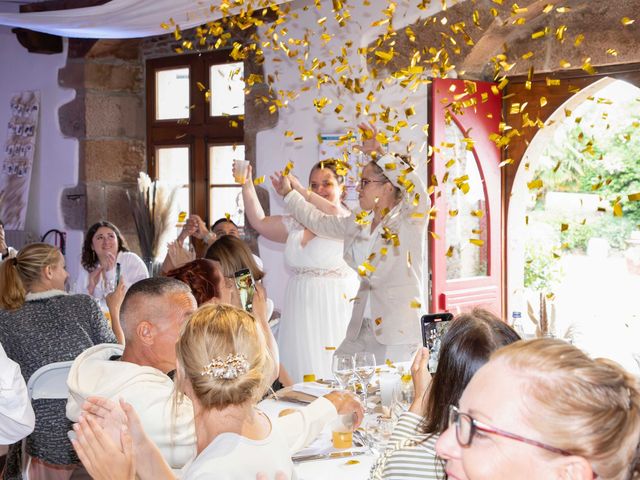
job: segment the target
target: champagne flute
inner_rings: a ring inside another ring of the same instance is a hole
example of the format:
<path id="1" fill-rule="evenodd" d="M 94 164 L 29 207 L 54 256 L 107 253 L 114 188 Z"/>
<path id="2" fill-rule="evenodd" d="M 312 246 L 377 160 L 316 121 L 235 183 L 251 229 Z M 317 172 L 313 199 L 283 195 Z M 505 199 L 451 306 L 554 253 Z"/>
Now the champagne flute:
<path id="1" fill-rule="evenodd" d="M 363 403 L 366 412 L 367 406 L 367 402 L 368 386 L 375 372 L 376 364 L 375 354 L 368 352 L 359 352 L 354 355 L 354 361 L 355 373 L 363 387 Z"/>
<path id="2" fill-rule="evenodd" d="M 342 389 L 346 389 L 353 375 L 354 369 L 354 360 L 353 356 L 349 354 L 335 353 L 332 359 L 332 371 L 335 377 Z"/>

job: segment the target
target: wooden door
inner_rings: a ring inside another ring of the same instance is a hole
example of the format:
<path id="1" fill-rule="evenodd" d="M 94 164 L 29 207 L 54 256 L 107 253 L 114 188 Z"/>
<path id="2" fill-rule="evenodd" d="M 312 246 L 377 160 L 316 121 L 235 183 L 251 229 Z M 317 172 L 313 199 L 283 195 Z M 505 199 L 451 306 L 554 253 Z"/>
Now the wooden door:
<path id="1" fill-rule="evenodd" d="M 501 153 L 490 136 L 497 133 L 501 119 L 501 97 L 494 85 L 486 82 L 446 79 L 434 79 L 430 91 L 430 145 L 433 150 L 429 170 L 433 204 L 438 210 L 430 225 L 429 258 L 431 281 L 431 311 L 457 313 L 478 306 L 485 307 L 502 317 L 501 258 L 501 179 L 500 169 Z"/>

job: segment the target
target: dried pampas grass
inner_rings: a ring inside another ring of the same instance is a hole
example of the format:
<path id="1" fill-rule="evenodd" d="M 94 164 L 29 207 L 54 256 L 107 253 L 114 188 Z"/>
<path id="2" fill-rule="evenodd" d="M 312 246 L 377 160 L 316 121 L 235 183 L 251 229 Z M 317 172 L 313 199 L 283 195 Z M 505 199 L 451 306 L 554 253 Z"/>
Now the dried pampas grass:
<path id="1" fill-rule="evenodd" d="M 138 188 L 135 192 L 127 191 L 127 196 L 135 223 L 142 255 L 146 259 L 154 259 L 158 256 L 161 240 L 171 227 L 170 219 L 176 195 L 176 188 L 167 186 L 157 181 L 152 181 L 146 173 L 140 172 L 138 180 Z"/>

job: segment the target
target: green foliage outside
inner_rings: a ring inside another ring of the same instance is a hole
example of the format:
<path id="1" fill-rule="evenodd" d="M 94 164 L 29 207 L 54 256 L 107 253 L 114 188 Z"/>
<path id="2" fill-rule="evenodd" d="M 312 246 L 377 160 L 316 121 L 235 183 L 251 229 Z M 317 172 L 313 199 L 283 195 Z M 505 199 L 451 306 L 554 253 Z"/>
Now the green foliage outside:
<path id="1" fill-rule="evenodd" d="M 552 249 L 548 249 L 544 245 L 527 243 L 525 252 L 524 287 L 538 292 L 547 293 L 551 293 L 563 278 L 564 273 L 558 260 Z"/>
<path id="2" fill-rule="evenodd" d="M 635 100 L 611 106 L 601 99 L 596 98 L 587 102 L 559 127 L 543 158 L 537 176 L 544 181 L 535 209 L 543 209 L 542 201 L 547 191 L 598 194 L 607 210 L 569 218 L 554 218 L 552 212 L 546 212 L 548 218 L 543 219 L 560 232 L 562 223 L 568 226 L 558 238 L 563 250 L 585 252 L 589 238 L 595 237 L 605 238 L 613 250 L 623 251 L 627 248 L 626 240 L 632 231 L 640 228 L 640 201 L 629 200 L 628 195 L 640 193 L 640 112 L 640 101 Z M 614 216 L 614 207 L 617 203 L 622 209 L 623 216 Z"/>

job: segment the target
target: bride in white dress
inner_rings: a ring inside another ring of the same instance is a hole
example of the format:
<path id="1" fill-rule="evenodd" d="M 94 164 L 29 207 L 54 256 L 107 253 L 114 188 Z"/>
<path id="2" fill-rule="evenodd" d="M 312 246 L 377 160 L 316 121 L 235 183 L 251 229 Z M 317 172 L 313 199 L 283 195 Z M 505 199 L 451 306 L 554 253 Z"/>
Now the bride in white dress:
<path id="1" fill-rule="evenodd" d="M 318 378 L 331 378 L 331 359 L 334 349 L 344 340 L 352 308 L 352 299 L 357 293 L 359 283 L 356 272 L 343 261 L 343 240 L 317 237 L 290 216 L 266 216 L 259 202 L 250 171 L 242 189 L 246 215 L 252 227 L 267 239 L 285 244 L 285 263 L 292 273 L 286 288 L 284 304 L 282 308 L 278 342 L 280 350 L 280 359 L 295 383 L 302 381 L 305 374 L 313 374 Z M 308 201 L 327 214 L 347 217 L 351 213 L 341 202 L 344 190 L 344 176 L 338 175 L 335 162 L 325 161 L 314 165 L 310 173 L 309 191 L 294 179 L 294 186 Z"/>

